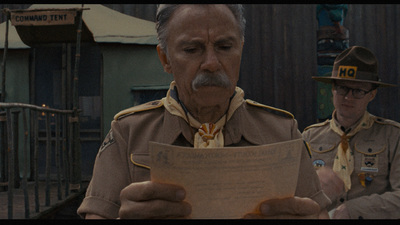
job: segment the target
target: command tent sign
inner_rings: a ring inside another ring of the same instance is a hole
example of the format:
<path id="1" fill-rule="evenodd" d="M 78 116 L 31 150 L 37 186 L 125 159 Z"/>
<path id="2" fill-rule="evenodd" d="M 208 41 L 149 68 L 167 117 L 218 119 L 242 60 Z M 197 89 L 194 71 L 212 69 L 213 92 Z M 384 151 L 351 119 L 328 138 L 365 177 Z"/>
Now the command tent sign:
<path id="1" fill-rule="evenodd" d="M 10 10 L 10 17 L 11 23 L 16 29 L 19 36 L 24 43 L 29 46 L 34 46 L 42 44 L 59 43 L 76 43 L 77 39 L 77 32 L 81 32 L 81 42 L 94 42 L 92 33 L 89 31 L 84 22 L 83 22 L 81 31 L 78 31 L 78 23 L 79 19 L 78 12 L 88 8 L 52 8 L 50 9 L 38 9 L 16 10 Z"/>
<path id="2" fill-rule="evenodd" d="M 12 25 L 17 26 L 36 26 L 59 25 L 63 25 L 74 24 L 75 22 L 76 10 L 42 10 L 38 11 L 16 11 L 11 13 L 11 21 Z"/>

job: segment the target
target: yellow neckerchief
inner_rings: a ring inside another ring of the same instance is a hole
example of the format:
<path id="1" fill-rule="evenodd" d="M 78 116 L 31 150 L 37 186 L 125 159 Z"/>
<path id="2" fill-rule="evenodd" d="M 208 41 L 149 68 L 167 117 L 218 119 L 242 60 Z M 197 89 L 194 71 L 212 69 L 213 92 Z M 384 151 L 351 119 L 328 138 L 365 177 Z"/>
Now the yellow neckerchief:
<path id="1" fill-rule="evenodd" d="M 231 100 L 229 108 L 226 114 L 214 124 L 215 123 L 206 123 L 202 124 L 192 117 L 189 112 L 186 112 L 178 101 L 171 96 L 171 90 L 177 87 L 175 81 L 172 81 L 169 89 L 166 96 L 162 100 L 166 109 L 172 114 L 178 116 L 182 117 L 191 126 L 199 130 L 194 136 L 194 148 L 200 148 L 223 147 L 224 145 L 223 128 L 225 124 L 231 117 L 235 111 L 244 101 L 244 93 L 242 89 L 238 87 L 235 88 L 236 93 Z"/>
<path id="2" fill-rule="evenodd" d="M 330 128 L 335 132 L 341 137 L 341 141 L 338 147 L 338 151 L 334 160 L 333 169 L 344 182 L 346 192 L 351 189 L 351 181 L 350 176 L 354 169 L 354 154 L 352 150 L 349 145 L 349 139 L 361 130 L 364 129 L 369 129 L 373 125 L 374 121 L 372 116 L 366 111 L 363 116 L 358 125 L 347 134 L 340 129 L 339 125 L 335 123 L 333 118 L 330 122 Z M 336 111 L 332 114 L 335 115 Z"/>

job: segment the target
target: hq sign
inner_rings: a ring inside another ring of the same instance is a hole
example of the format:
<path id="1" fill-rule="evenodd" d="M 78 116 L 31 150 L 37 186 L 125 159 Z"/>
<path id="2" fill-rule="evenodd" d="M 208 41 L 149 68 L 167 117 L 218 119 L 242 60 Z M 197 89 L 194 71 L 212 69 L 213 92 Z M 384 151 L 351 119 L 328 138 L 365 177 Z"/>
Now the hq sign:
<path id="1" fill-rule="evenodd" d="M 76 13 L 76 11 L 64 10 L 48 10 L 44 11 L 35 11 L 15 12 L 11 13 L 11 21 L 12 25 L 17 26 L 38 26 L 55 25 L 59 25 L 74 24 Z"/>
<path id="2" fill-rule="evenodd" d="M 337 75 L 341 78 L 346 78 L 355 79 L 356 74 L 357 70 L 357 66 L 339 66 L 338 70 L 338 74 L 340 75 Z"/>

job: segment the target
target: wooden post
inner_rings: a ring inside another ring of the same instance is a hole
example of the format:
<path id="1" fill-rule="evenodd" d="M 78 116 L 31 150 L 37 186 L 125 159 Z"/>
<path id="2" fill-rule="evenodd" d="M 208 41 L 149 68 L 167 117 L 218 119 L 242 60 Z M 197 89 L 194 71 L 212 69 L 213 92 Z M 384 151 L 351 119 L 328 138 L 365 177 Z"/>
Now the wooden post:
<path id="1" fill-rule="evenodd" d="M 3 56 L 2 65 L 2 80 L 1 93 L 1 97 L 0 101 L 3 102 L 5 102 L 6 90 L 5 91 L 6 75 L 6 63 L 8 47 L 8 42 L 9 24 L 10 14 L 8 9 L 3 9 L 3 13 L 5 13 L 6 17 L 6 26 L 5 39 Z"/>
<path id="2" fill-rule="evenodd" d="M 12 119 L 13 139 L 13 143 L 14 153 L 13 151 L 14 157 L 14 170 L 13 168 L 14 176 L 14 188 L 19 188 L 21 179 L 20 178 L 19 159 L 19 145 L 18 141 L 19 131 L 19 115 L 20 111 L 18 110 L 14 110 L 16 111 L 12 111 Z"/>
<path id="3" fill-rule="evenodd" d="M 70 185 L 70 189 L 74 191 L 79 191 L 81 188 L 81 154 L 80 137 L 79 110 L 78 112 L 79 104 L 79 97 L 78 93 L 79 89 L 78 90 L 79 79 L 80 47 L 82 28 L 82 24 L 83 4 L 82 9 L 77 11 L 78 20 L 79 18 L 78 24 L 76 46 L 76 50 L 74 70 L 73 87 L 73 107 L 74 113 L 73 117 L 71 121 L 73 124 L 73 140 L 72 169 L 72 173 Z"/>
<path id="4" fill-rule="evenodd" d="M 28 154 L 29 156 L 28 147 L 28 125 L 26 111 L 24 107 L 22 110 L 23 125 L 24 131 L 24 144 L 23 148 L 24 162 L 23 161 L 24 167 L 23 178 L 22 182 L 22 186 L 24 194 L 25 212 L 25 218 L 28 219 L 30 214 L 29 200 L 28 187 L 27 181 L 28 179 Z"/>
<path id="5" fill-rule="evenodd" d="M 8 165 L 8 161 L 7 146 L 6 134 L 5 130 L 7 129 L 6 126 L 6 121 L 5 123 L 7 116 L 5 115 L 1 115 L 0 122 L 0 139 L 1 137 L 0 146 L 0 166 L 1 164 L 0 173 L 1 178 L 0 182 L 4 183 L 5 182 L 7 181 L 8 177 L 7 169 Z M 2 68 L 1 73 L 2 78 L 0 98 L 0 102 L 5 102 L 6 90 L 5 92 L 6 74 L 6 64 L 8 45 L 9 22 L 9 18 L 10 18 L 8 9 L 3 9 L 3 12 L 6 16 L 6 24 L 5 39 L 3 57 L 1 67 Z M 1 186 L 0 187 L 0 191 L 6 190 L 7 187 Z"/>
<path id="6" fill-rule="evenodd" d="M 8 153 L 6 149 L 7 149 L 7 139 L 6 137 L 7 133 L 5 132 L 6 128 L 6 125 L 7 117 L 4 112 L 0 115 L 0 161 L 0 181 L 1 185 L 0 187 L 0 191 L 7 191 L 7 187 L 6 183 L 8 179 Z"/>
<path id="7" fill-rule="evenodd" d="M 51 114 L 50 112 L 46 112 L 45 114 L 46 122 L 45 120 L 46 130 L 46 158 L 45 177 L 46 182 L 45 197 L 45 206 L 50 206 L 51 190 L 51 157 L 52 153 L 51 134 L 50 118 Z"/>
<path id="8" fill-rule="evenodd" d="M 8 168 L 8 219 L 13 219 L 13 204 L 14 174 L 14 154 L 13 154 L 15 150 L 13 144 L 13 133 L 11 117 L 12 117 L 11 113 L 11 109 L 7 108 L 6 110 L 7 120 L 7 129 L 8 149 L 8 159 L 9 163 Z"/>
<path id="9" fill-rule="evenodd" d="M 33 110 L 33 117 L 34 123 L 33 121 L 34 127 L 33 125 L 34 137 L 34 161 L 33 159 L 34 165 L 34 170 L 35 192 L 34 190 L 35 196 L 35 212 L 39 212 L 40 208 L 39 195 L 39 149 L 39 131 L 38 112 L 37 110 Z"/>

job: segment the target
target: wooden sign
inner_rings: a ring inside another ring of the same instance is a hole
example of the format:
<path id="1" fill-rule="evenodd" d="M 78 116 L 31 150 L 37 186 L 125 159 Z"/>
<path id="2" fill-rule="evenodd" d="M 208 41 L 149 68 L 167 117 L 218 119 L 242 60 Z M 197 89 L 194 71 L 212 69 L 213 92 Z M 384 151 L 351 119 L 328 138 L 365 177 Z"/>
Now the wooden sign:
<path id="1" fill-rule="evenodd" d="M 75 22 L 76 11 L 66 10 L 52 10 L 46 11 L 29 11 L 11 12 L 11 21 L 12 25 L 17 26 L 37 26 L 58 25 L 63 25 L 74 24 Z"/>

